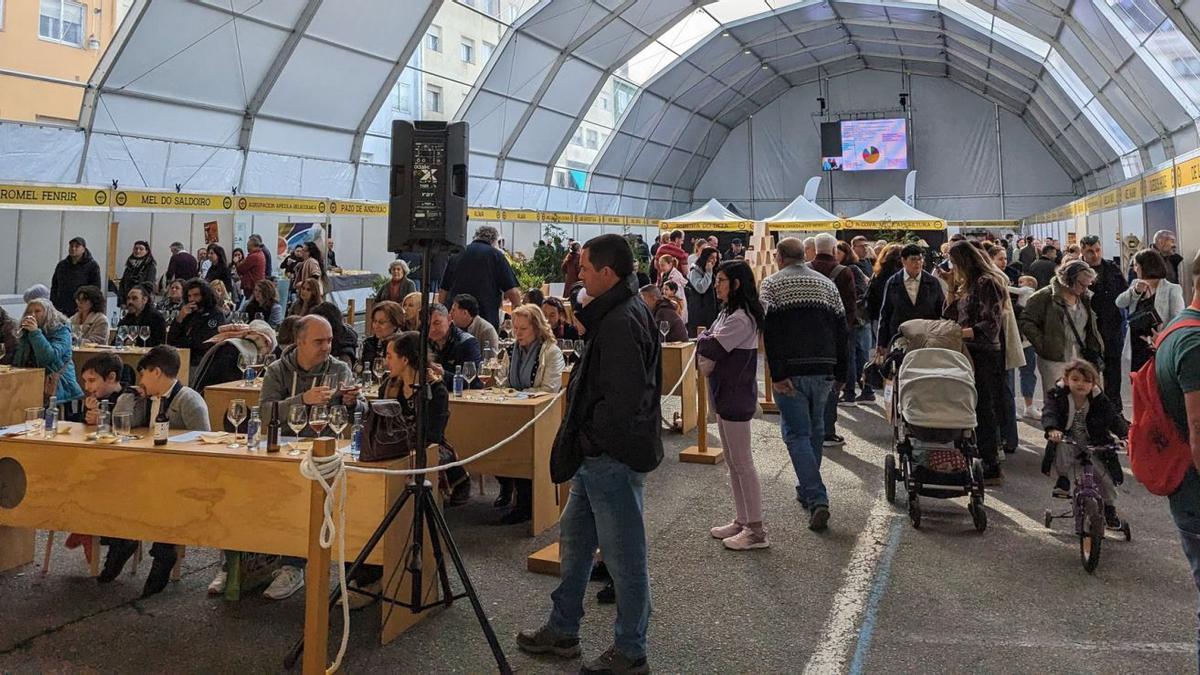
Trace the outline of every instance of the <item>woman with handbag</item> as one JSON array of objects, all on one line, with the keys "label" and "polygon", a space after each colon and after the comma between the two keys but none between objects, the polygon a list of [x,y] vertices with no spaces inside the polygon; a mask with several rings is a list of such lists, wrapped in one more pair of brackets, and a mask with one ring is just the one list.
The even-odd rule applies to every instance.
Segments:
[{"label": "woman with handbag", "polygon": [[33,299],[27,306],[18,329],[18,340],[13,358],[13,366],[18,367],[45,369],[43,404],[54,398],[59,406],[82,400],[84,395],[77,381],[73,360],[71,329],[66,318],[46,299]]},{"label": "woman with handbag", "polygon": [[1152,345],[1155,336],[1162,327],[1168,324],[1186,308],[1181,286],[1167,279],[1167,264],[1159,252],[1152,248],[1138,252],[1134,257],[1133,266],[1137,278],[1127,290],[1116,297],[1115,303],[1118,308],[1131,312],[1128,320],[1130,336],[1131,372],[1137,372],[1149,359],[1153,352]]}]

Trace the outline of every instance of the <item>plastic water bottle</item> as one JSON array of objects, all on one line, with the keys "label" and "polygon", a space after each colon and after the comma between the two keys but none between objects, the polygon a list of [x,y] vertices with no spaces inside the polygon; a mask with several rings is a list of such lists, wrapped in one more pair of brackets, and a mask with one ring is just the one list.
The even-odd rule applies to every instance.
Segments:
[{"label": "plastic water bottle", "polygon": [[457,365],[453,381],[453,392],[455,397],[462,397],[465,383],[465,379],[462,373],[462,365]]},{"label": "plastic water bottle", "polygon": [[247,438],[247,447],[252,451],[257,450],[260,443],[260,436],[261,422],[258,405],[251,408],[246,430]]},{"label": "plastic water bottle", "polygon": [[252,366],[244,369],[244,385],[247,387],[253,387],[257,377],[257,372]]},{"label": "plastic water bottle", "polygon": [[354,420],[351,433],[351,439],[350,454],[356,461],[360,457],[362,446],[363,435],[362,412],[355,412],[354,416]]},{"label": "plastic water bottle", "polygon": [[57,432],[57,425],[59,414],[56,397],[51,396],[45,411],[45,417],[44,436],[48,438],[56,436]]}]

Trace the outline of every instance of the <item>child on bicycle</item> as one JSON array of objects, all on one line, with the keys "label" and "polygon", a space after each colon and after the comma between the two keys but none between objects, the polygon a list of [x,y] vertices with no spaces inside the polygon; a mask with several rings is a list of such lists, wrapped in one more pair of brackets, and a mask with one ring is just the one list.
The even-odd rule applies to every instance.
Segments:
[{"label": "child on bicycle", "polygon": [[[1111,448],[1115,442],[1114,435],[1122,439],[1129,433],[1127,424],[1100,388],[1101,379],[1097,369],[1089,362],[1077,359],[1066,364],[1062,379],[1046,394],[1042,412],[1042,424],[1048,441],[1042,463],[1042,472],[1049,476],[1052,465],[1058,475],[1052,496],[1056,498],[1071,498],[1070,476],[1078,462],[1075,450],[1070,447],[1058,447],[1065,442],[1084,448]],[[1105,452],[1095,452],[1092,457],[1094,470],[1104,503],[1104,515],[1108,529],[1121,529],[1121,522],[1115,510],[1116,486],[1122,483],[1124,475],[1118,458],[1111,449]]]}]

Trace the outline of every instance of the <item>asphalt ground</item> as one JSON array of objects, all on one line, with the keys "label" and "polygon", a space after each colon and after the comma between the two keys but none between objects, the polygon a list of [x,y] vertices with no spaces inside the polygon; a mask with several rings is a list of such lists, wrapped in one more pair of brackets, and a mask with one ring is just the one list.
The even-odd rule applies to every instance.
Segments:
[{"label": "asphalt ground", "polygon": [[[922,499],[925,518],[919,531],[908,523],[901,486],[896,508],[883,500],[883,457],[890,451],[891,433],[878,404],[842,407],[838,428],[848,443],[826,453],[823,472],[831,496],[832,524],[826,533],[811,533],[794,495],[794,476],[774,415],[753,421],[754,450],[772,547],[764,551],[730,552],[708,536],[708,527],[729,521],[733,509],[724,467],[678,463],[677,453],[695,437],[665,434],[666,459],[646,482],[646,513],[654,607],[649,636],[649,663],[660,672],[1062,672],[1067,673],[1196,672],[1196,594],[1163,498],[1151,496],[1130,477],[1120,489],[1119,510],[1132,526],[1133,541],[1107,540],[1095,575],[1083,571],[1071,522],[1058,520],[1050,531],[1041,524],[1043,510],[1065,504],[1050,498],[1051,480],[1039,474],[1041,432],[1022,422],[1022,448],[1005,462],[1006,482],[987,492],[988,529],[975,533],[963,501]],[[82,555],[56,544],[51,573],[43,579],[37,564],[0,575],[0,673],[242,673],[279,672],[284,654],[303,628],[303,594],[278,603],[252,596],[234,604],[204,594],[220,560],[215,550],[188,550],[182,580],[151,600],[137,599],[149,565],[103,588],[87,577]],[[449,512],[449,520],[493,626],[515,670],[522,672],[571,672],[581,663],[526,656],[515,649],[514,634],[545,621],[555,578],[525,572],[525,556],[555,539],[555,529],[531,539],[523,527],[490,525],[500,514],[490,507],[497,485],[489,480],[487,494]],[[436,611],[387,647],[377,645],[378,611],[355,612],[344,672],[487,672],[495,667],[470,607],[463,601]],[[589,600],[582,635],[585,657],[597,654],[610,645],[615,608]],[[333,618],[331,656],[340,633],[340,619]]]}]

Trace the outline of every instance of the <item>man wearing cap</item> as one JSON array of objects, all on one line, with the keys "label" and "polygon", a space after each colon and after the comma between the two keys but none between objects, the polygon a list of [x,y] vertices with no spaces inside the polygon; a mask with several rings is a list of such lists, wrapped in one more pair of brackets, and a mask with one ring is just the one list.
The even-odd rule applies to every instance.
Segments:
[{"label": "man wearing cap", "polygon": [[60,312],[69,317],[76,313],[75,295],[79,286],[92,286],[103,288],[99,264],[93,259],[87,248],[86,241],[81,237],[75,237],[69,241],[68,256],[58,263],[52,278],[51,291],[51,302]]},{"label": "man wearing cap", "polygon": [[741,239],[736,237],[731,240],[729,250],[725,252],[723,259],[726,260],[745,259],[745,250]]},{"label": "man wearing cap", "polygon": [[172,253],[165,276],[167,282],[175,280],[187,281],[198,276],[199,266],[196,258],[179,242],[173,242],[169,247]]}]

